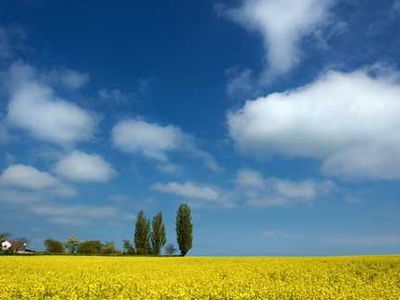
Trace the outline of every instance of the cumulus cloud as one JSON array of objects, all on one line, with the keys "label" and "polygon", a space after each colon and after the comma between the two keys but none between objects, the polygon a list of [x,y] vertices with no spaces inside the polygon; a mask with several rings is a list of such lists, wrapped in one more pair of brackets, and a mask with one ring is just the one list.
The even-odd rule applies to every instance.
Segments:
[{"label": "cumulus cloud", "polygon": [[253,206],[267,207],[270,206],[287,206],[299,204],[306,204],[311,203],[318,199],[327,195],[333,190],[334,186],[333,182],[326,180],[320,180],[308,179],[296,181],[292,180],[269,177],[265,178],[258,172],[248,169],[242,169],[237,172],[236,180],[238,184],[237,191],[240,194],[245,198],[247,203]]},{"label": "cumulus cloud", "polygon": [[7,120],[10,125],[28,131],[36,138],[58,144],[71,144],[92,138],[96,124],[96,119],[91,113],[86,111],[75,104],[59,98],[53,89],[44,82],[38,81],[38,75],[35,69],[28,65],[21,63],[14,63],[11,67],[9,72],[10,100],[8,106]]},{"label": "cumulus cloud", "polygon": [[188,200],[199,200],[207,202],[226,205],[231,204],[229,200],[226,196],[222,190],[217,187],[209,185],[201,184],[187,181],[183,183],[175,182],[161,183],[157,183],[152,186],[152,189],[161,193],[171,194]]},{"label": "cumulus cloud", "polygon": [[53,187],[58,184],[58,180],[54,177],[46,172],[42,172],[30,166],[22,165],[13,165],[4,170],[0,178],[0,183],[4,185],[9,185],[13,186],[26,188],[31,189],[42,189],[46,188]]},{"label": "cumulus cloud", "polygon": [[333,71],[328,72],[310,84],[301,88],[280,93],[275,93],[247,102],[240,110],[229,112],[227,119],[229,134],[240,151],[262,158],[267,158],[275,154],[284,155],[288,157],[306,157],[321,160],[321,171],[327,175],[353,179],[400,179],[400,160],[396,154],[400,149],[400,85],[396,74],[372,74],[366,69],[348,73]]},{"label": "cumulus cloud", "polygon": [[171,170],[172,165],[169,161],[168,154],[175,151],[185,152],[202,160],[207,167],[213,171],[218,171],[221,169],[213,157],[208,153],[200,149],[195,145],[194,138],[182,131],[179,127],[171,125],[161,125],[156,123],[152,123],[139,119],[130,119],[119,122],[112,130],[112,141],[115,147],[125,152],[139,153],[147,157],[158,161],[165,165],[165,169]]},{"label": "cumulus cloud", "polygon": [[167,161],[167,157],[166,152],[172,151],[184,147],[186,139],[185,134],[178,127],[170,125],[164,126],[137,119],[128,120],[122,121],[113,128],[112,135],[113,144],[122,151],[131,152],[138,152],[150,158],[162,161]]},{"label": "cumulus cloud", "polygon": [[104,160],[100,155],[94,154],[89,154],[78,151],[74,151],[64,157],[56,164],[55,168],[55,172],[60,176],[64,178],[72,181],[85,182],[104,182],[109,180],[116,175],[116,172],[109,163]]},{"label": "cumulus cloud", "polygon": [[244,0],[243,4],[239,8],[227,10],[225,13],[231,19],[243,25],[249,30],[260,33],[264,41],[265,55],[268,62],[271,74],[282,74],[287,72],[293,68],[301,59],[301,53],[300,46],[302,39],[308,36],[318,29],[326,24],[329,19],[329,10],[332,5],[333,0],[282,0],[278,1],[274,0]]},{"label": "cumulus cloud", "polygon": [[52,175],[48,173],[37,169],[31,166],[18,164],[7,167],[2,173],[0,177],[0,186],[6,187],[19,188],[38,191],[41,190],[48,190],[53,192],[60,196],[74,196],[76,193],[74,189],[68,186]]}]

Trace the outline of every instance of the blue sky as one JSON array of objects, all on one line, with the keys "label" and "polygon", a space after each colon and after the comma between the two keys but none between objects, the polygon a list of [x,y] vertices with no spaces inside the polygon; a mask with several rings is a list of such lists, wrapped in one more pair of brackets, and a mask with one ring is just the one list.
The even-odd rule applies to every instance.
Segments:
[{"label": "blue sky", "polygon": [[394,253],[400,248],[400,195],[400,77],[399,73],[400,25],[400,1],[285,0],[195,1],[90,1],[2,0],[0,7],[0,229],[29,239],[33,248],[41,248],[43,239],[50,237],[63,240],[72,234],[84,239],[120,242],[133,236],[135,214],[142,208],[149,217],[162,210],[168,229],[168,242],[175,242],[174,225],[175,212],[180,203],[189,202],[193,208],[194,238],[193,255],[314,255]]}]

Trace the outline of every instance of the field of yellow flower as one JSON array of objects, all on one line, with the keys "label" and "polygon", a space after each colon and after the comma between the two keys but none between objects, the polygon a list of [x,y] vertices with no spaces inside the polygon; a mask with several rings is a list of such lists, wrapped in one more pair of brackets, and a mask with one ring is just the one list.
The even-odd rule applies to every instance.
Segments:
[{"label": "field of yellow flower", "polygon": [[0,258],[0,299],[166,299],[305,299],[400,299],[400,256],[387,256],[316,258],[204,258],[187,257],[183,258],[108,257],[37,256],[35,257],[5,256]]}]

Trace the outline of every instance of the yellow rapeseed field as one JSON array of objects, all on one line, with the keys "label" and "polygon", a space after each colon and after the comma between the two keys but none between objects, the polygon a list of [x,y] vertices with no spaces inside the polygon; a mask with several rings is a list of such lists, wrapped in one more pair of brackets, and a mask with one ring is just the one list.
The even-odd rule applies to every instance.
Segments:
[{"label": "yellow rapeseed field", "polygon": [[31,257],[10,256],[0,258],[0,299],[149,299],[302,299],[306,300],[317,299],[400,299],[400,256],[387,256],[316,258],[246,258],[242,257],[226,258],[187,257],[183,258],[104,257],[41,256]]}]

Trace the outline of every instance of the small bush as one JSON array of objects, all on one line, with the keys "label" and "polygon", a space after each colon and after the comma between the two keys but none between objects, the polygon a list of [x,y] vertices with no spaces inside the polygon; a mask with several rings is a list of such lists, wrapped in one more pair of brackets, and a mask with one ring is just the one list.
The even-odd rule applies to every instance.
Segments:
[{"label": "small bush", "polygon": [[64,253],[64,244],[61,242],[56,240],[50,239],[48,239],[44,241],[44,244],[46,249],[45,251],[49,253]]}]

